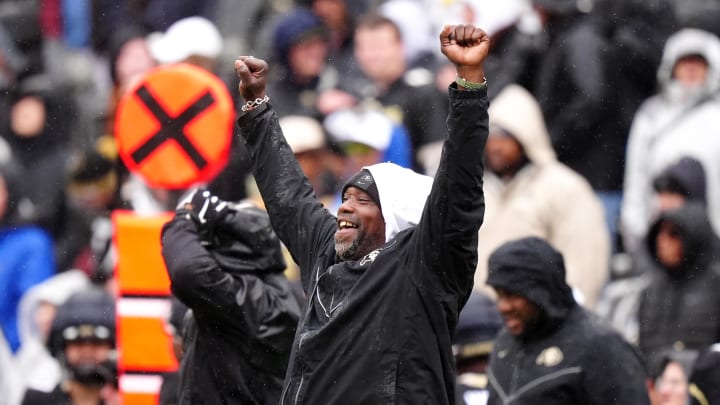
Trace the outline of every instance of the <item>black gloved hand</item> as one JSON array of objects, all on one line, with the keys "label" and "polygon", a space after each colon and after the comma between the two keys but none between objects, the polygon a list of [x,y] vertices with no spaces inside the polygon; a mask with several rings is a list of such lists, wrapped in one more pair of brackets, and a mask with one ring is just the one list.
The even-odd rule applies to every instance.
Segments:
[{"label": "black gloved hand", "polygon": [[176,214],[188,217],[194,221],[199,227],[201,231],[212,232],[216,225],[230,210],[229,204],[205,189],[195,189],[190,191],[180,199],[176,208]]}]

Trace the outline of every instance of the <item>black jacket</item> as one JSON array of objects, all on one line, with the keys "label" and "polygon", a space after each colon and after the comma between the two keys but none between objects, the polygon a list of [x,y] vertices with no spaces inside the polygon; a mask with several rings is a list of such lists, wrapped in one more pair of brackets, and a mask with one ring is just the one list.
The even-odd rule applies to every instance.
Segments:
[{"label": "black jacket", "polygon": [[488,130],[486,91],[450,91],[449,135],[445,141],[444,155],[418,225],[400,232],[382,247],[358,261],[339,261],[335,255],[334,236],[337,226],[336,218],[321,205],[283,138],[275,113],[266,104],[239,118],[239,123],[253,157],[254,173],[274,227],[300,267],[303,284],[308,296],[307,309],[298,328],[281,404],[454,404],[454,368],[451,343],[459,312],[470,294],[477,257],[477,234],[484,212],[482,156]]},{"label": "black jacket", "polygon": [[[527,238],[514,245],[502,245],[490,259],[488,284],[521,295],[541,308],[544,316],[538,325],[521,336],[513,336],[504,328],[495,340],[488,373],[490,384],[489,405],[512,405],[595,404],[640,405],[649,404],[645,383],[645,369],[639,355],[618,333],[600,324],[599,320],[574,301],[571,290],[564,281],[565,273],[561,255],[545,244],[537,243],[538,238]],[[534,252],[520,255],[511,249],[519,248],[524,252]]]},{"label": "black jacket", "polygon": [[[27,390],[21,403],[23,405],[73,405],[72,400],[69,395],[62,389],[60,383],[50,392],[44,392],[39,390],[31,389]],[[104,401],[99,401],[97,405],[103,405]]]},{"label": "black jacket", "polygon": [[680,346],[687,349],[703,349],[720,340],[720,317],[718,313],[720,306],[720,260],[718,259],[720,243],[709,222],[705,205],[697,203],[690,203],[683,207],[662,214],[648,232],[647,243],[650,254],[653,258],[657,257],[655,243],[661,222],[669,221],[678,227],[684,250],[684,260],[678,269],[668,269],[657,264],[651,269],[652,279],[651,283],[641,295],[638,317],[639,323],[639,346],[654,370],[657,360],[662,350]]},{"label": "black jacket", "polygon": [[242,215],[236,223],[244,226],[245,231],[233,232],[226,223],[219,225],[219,235],[236,238],[234,244],[230,241],[214,242],[207,247],[203,244],[196,225],[192,220],[179,216],[164,226],[162,236],[162,251],[170,278],[173,294],[192,310],[192,316],[187,319],[183,335],[184,353],[180,370],[179,404],[277,404],[300,311],[299,305],[288,281],[281,272],[284,266],[277,237],[270,230],[268,216],[256,208],[243,208],[233,215]]}]

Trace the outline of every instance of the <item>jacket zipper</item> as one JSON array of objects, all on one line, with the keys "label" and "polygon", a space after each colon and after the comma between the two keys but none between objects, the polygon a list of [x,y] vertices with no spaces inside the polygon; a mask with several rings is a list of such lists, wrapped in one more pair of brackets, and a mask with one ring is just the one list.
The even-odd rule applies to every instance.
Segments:
[{"label": "jacket zipper", "polygon": [[[300,381],[297,386],[295,394],[293,401],[291,405],[295,405],[298,403],[300,391],[304,381],[304,373],[301,365],[300,377]],[[290,384],[288,384],[283,392],[281,404],[284,405],[286,404],[286,397],[290,390]],[[298,352],[300,352],[303,342],[307,334],[307,333],[300,337],[298,344]]]}]

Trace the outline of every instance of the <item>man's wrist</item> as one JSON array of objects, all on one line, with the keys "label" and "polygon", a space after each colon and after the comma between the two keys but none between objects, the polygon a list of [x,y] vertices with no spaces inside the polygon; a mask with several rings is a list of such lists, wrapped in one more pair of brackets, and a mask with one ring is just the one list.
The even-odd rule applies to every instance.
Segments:
[{"label": "man's wrist", "polygon": [[482,82],[474,82],[466,79],[458,75],[455,80],[458,87],[463,89],[472,90],[478,90],[486,88],[487,86],[486,80],[483,78]]},{"label": "man's wrist", "polygon": [[479,66],[457,66],[456,69],[457,76],[462,78],[470,82],[479,83],[483,83],[485,80],[484,69]]},{"label": "man's wrist", "polygon": [[241,107],[241,111],[244,112],[249,112],[253,110],[259,106],[266,103],[270,101],[269,96],[266,94],[261,97],[259,97],[246,101]]}]

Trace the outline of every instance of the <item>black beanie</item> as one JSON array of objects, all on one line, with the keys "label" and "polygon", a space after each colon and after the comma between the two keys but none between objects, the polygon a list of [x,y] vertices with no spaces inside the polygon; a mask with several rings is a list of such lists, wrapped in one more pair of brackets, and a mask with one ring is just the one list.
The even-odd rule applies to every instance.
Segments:
[{"label": "black beanie", "polygon": [[378,206],[379,208],[381,205],[378,190],[375,182],[373,177],[370,172],[366,169],[362,169],[345,184],[342,190],[342,194],[344,194],[346,189],[351,186],[358,188],[368,193]]}]

